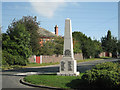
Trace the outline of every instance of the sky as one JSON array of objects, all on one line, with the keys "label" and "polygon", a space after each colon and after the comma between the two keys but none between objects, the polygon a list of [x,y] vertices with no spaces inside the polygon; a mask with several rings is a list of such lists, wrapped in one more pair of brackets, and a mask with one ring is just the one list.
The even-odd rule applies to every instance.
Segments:
[{"label": "sky", "polygon": [[111,30],[113,36],[117,37],[118,35],[118,3],[116,2],[2,2],[2,33],[5,33],[8,27],[14,18],[17,20],[18,20],[22,18],[22,16],[37,16],[37,21],[40,21],[40,27],[42,27],[51,32],[54,32],[54,29],[55,25],[58,25],[59,31],[59,35],[63,36],[64,35],[65,21],[66,18],[70,18],[72,23],[72,31],[79,31],[92,38],[93,39],[95,39],[100,40],[101,38],[102,37],[106,35],[108,30]]}]

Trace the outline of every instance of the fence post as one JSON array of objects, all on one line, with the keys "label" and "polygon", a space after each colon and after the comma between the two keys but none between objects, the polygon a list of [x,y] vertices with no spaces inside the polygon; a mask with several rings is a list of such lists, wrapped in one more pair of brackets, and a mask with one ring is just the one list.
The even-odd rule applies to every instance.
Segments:
[{"label": "fence post", "polygon": [[40,55],[40,62],[42,65],[42,55]]},{"label": "fence post", "polygon": [[36,64],[36,55],[34,55],[34,61]]}]

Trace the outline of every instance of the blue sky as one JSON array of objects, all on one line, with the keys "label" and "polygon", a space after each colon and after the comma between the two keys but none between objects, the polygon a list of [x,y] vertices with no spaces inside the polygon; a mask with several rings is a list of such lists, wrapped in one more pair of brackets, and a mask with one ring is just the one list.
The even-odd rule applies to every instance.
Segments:
[{"label": "blue sky", "polygon": [[10,24],[14,18],[17,20],[21,19],[23,15],[24,16],[29,16],[27,15],[33,16],[37,16],[37,20],[40,21],[40,26],[52,32],[54,32],[54,26],[57,24],[59,28],[59,35],[64,35],[65,20],[66,18],[70,18],[72,23],[72,31],[79,31],[94,39],[100,40],[101,37],[106,35],[108,30],[110,29],[112,33],[113,36],[117,37],[118,35],[118,3],[116,2],[73,2],[75,3],[71,2],[3,2],[2,5],[2,32],[6,32],[7,29]]}]

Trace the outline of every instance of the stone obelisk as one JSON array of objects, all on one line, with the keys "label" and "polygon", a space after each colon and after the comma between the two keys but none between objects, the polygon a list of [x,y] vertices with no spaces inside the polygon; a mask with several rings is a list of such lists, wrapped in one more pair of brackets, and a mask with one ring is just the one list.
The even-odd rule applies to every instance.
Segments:
[{"label": "stone obelisk", "polygon": [[77,64],[75,59],[74,61],[73,47],[72,32],[71,21],[68,17],[65,21],[65,25],[64,40],[64,44],[63,57],[60,63],[60,72],[56,74],[60,75],[71,76],[75,76],[79,75],[79,72],[77,72]]}]

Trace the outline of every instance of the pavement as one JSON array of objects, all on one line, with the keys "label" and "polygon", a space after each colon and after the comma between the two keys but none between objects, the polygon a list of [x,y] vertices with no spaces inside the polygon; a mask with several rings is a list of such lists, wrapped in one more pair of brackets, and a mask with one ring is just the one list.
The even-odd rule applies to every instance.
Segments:
[{"label": "pavement", "polygon": [[[46,73],[55,73],[59,72],[59,65],[51,65],[53,66],[38,67],[23,68],[15,70],[5,70],[1,72],[0,73],[2,76],[2,88],[35,88],[33,87],[29,87],[31,86],[24,85],[19,82],[19,80],[27,75],[35,74]],[[94,66],[99,63],[108,62],[115,62],[119,60],[117,59],[107,59],[103,60],[99,60],[87,62],[81,62],[77,64],[77,71],[81,72],[85,72],[85,71],[90,69]],[[42,88],[42,90],[47,90],[43,88]]]}]

